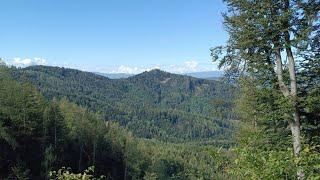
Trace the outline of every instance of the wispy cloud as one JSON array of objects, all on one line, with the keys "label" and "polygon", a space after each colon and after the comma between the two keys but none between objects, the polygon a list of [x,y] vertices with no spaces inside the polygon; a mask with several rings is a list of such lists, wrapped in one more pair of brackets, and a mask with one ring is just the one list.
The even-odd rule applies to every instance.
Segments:
[{"label": "wispy cloud", "polygon": [[131,66],[122,65],[116,68],[114,68],[108,73],[121,73],[132,74],[136,74],[141,73],[145,71],[149,71],[153,69],[163,69],[158,65],[147,67],[145,67]]},{"label": "wispy cloud", "polygon": [[117,67],[109,68],[111,67],[101,68],[97,68],[96,71],[106,73],[117,73],[136,74],[141,73],[145,71],[149,71],[153,69],[159,69],[170,72],[175,73],[179,73],[179,74],[192,72],[207,71],[217,70],[216,66],[212,63],[210,61],[205,63],[201,63],[195,60],[189,60],[179,64],[167,64],[163,65],[159,64],[157,65],[143,66],[133,66],[121,65]]},{"label": "wispy cloud", "polygon": [[199,62],[195,60],[190,60],[186,61],[182,64],[172,64],[168,66],[164,66],[163,69],[170,72],[179,73],[184,73],[191,72],[200,71],[201,67],[199,66]]},{"label": "wispy cloud", "polygon": [[183,64],[185,64],[185,70],[194,71],[196,70],[199,64],[197,61],[193,60],[189,61],[187,61]]},{"label": "wispy cloud", "polygon": [[205,61],[189,60],[181,63],[171,64],[160,64],[144,66],[132,66],[128,65],[110,66],[100,66],[94,67],[94,65],[89,66],[76,64],[71,64],[66,62],[62,63],[49,62],[44,58],[34,57],[36,58],[23,58],[17,57],[10,60],[5,60],[6,64],[10,66],[25,67],[35,65],[49,65],[61,67],[77,69],[85,71],[95,72],[108,73],[117,73],[136,74],[141,73],[145,71],[149,71],[153,69],[160,69],[168,72],[181,74],[185,73],[205,71],[210,71],[217,70],[217,66],[213,63],[209,61]]},{"label": "wispy cloud", "polygon": [[17,57],[7,61],[5,62],[9,65],[10,65],[18,67],[25,67],[35,65],[46,65],[47,63],[47,61],[43,58],[37,58],[39,57],[31,58],[21,58]]},{"label": "wispy cloud", "polygon": [[111,73],[123,73],[132,74],[141,73],[139,72],[144,71],[144,69],[140,67],[133,67],[122,65],[120,66],[116,69],[111,71]]}]

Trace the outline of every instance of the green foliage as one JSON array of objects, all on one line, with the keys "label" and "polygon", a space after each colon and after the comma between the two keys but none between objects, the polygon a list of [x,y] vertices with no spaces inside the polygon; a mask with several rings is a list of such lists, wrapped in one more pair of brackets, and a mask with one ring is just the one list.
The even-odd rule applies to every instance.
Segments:
[{"label": "green foliage", "polygon": [[[31,164],[35,161],[41,162],[41,152],[40,154],[41,144],[39,141],[42,122],[42,112],[44,104],[44,100],[38,91],[32,86],[25,84],[20,85],[11,79],[7,69],[5,67],[1,67],[0,72],[0,113],[1,135],[0,142],[1,140],[1,151],[0,158],[1,162],[0,170],[0,174],[8,174],[11,168],[18,164],[23,167],[29,166]],[[30,169],[32,173],[39,174],[40,167],[35,164],[34,169]]]},{"label": "green foliage", "polygon": [[[59,99],[66,97],[71,101],[94,112],[100,113],[105,120],[116,121],[121,125],[127,127],[135,136],[149,139],[156,138],[164,141],[175,142],[202,141],[205,143],[217,139],[223,139],[227,142],[231,140],[233,126],[232,119],[232,105],[233,91],[231,87],[220,82],[200,79],[168,73],[158,70],[147,72],[125,79],[110,79],[91,73],[75,70],[62,68],[41,66],[36,66],[23,69],[12,68],[11,72],[16,79],[20,81],[26,79],[40,90],[48,100],[55,97]],[[223,99],[225,104],[214,103],[213,99],[218,100]],[[224,114],[219,114],[216,109],[223,110]],[[226,146],[231,145],[226,143]]]},{"label": "green foliage", "polygon": [[[305,133],[308,140],[311,144],[318,145],[320,144],[320,113],[319,115],[320,109],[320,51],[317,53],[315,53],[314,57],[305,57],[308,61],[308,63],[303,64],[301,68],[302,68],[299,74],[299,81],[301,85],[299,89],[300,95],[301,96],[300,100],[300,107],[302,116],[303,130]],[[318,43],[318,49],[320,46],[318,41]]]},{"label": "green foliage", "polygon": [[316,147],[312,147],[307,144],[303,144],[304,147],[298,160],[294,157],[293,153],[293,149],[288,146],[278,147],[280,146],[274,146],[267,140],[269,139],[263,131],[259,130],[252,126],[249,126],[241,131],[248,131],[241,133],[246,133],[246,136],[243,136],[239,141],[240,145],[232,151],[236,154],[236,158],[233,162],[230,167],[229,173],[236,177],[240,177],[244,179],[295,179],[297,171],[302,170],[305,174],[307,179],[316,179],[320,178],[319,174],[320,170],[319,166],[320,160],[320,153],[316,149]]},{"label": "green foliage", "polygon": [[70,171],[72,170],[63,167],[63,168],[58,170],[57,172],[55,171],[50,172],[50,179],[57,180],[101,180],[106,178],[103,176],[98,177],[100,178],[96,178],[92,175],[94,172],[94,167],[90,167],[87,169],[82,173],[75,174]]},{"label": "green foliage", "polygon": [[156,180],[157,179],[157,175],[155,173],[151,173],[147,172],[146,173],[144,177],[144,180]]},{"label": "green foliage", "polygon": [[293,154],[291,146],[291,139],[288,127],[288,123],[285,111],[290,112],[290,105],[287,105],[282,96],[274,89],[266,87],[262,89],[258,81],[252,78],[247,77],[240,80],[242,87],[236,102],[236,111],[241,122],[240,131],[235,135],[237,138],[237,147],[232,151],[235,155],[235,159],[227,166],[230,176],[239,177],[243,179],[295,179],[298,171],[303,170],[306,178],[311,179],[315,179],[319,178],[319,169],[318,164],[320,163],[319,158],[320,157],[319,148],[315,141],[310,141],[309,137],[316,138],[316,134],[305,131],[304,135],[306,140],[303,144],[303,149],[298,160]]},{"label": "green foliage", "polygon": [[178,144],[168,143],[157,141],[145,141],[145,145],[149,149],[144,151],[150,152],[150,158],[152,163],[149,167],[148,172],[152,172],[156,174],[158,178],[163,179],[175,178],[186,179],[211,179],[221,174],[213,169],[214,165],[214,159],[210,156],[208,152],[213,146],[200,146],[189,144]]},{"label": "green foliage", "polygon": [[[220,173],[212,169],[214,162],[207,150],[213,146],[198,146],[203,142],[173,143],[147,139],[137,138],[129,131],[113,121],[103,121],[100,115],[70,102],[66,99],[46,101],[36,89],[31,84],[15,82],[10,76],[9,69],[3,68],[0,77],[0,132],[1,150],[0,159],[0,178],[25,179],[75,179],[84,178],[91,179],[104,175],[110,179],[211,179]],[[95,166],[95,172],[85,171],[89,166]],[[71,167],[66,169],[60,167]],[[222,140],[221,144],[226,144]]]},{"label": "green foliage", "polygon": [[233,158],[227,150],[220,148],[213,148],[209,150],[210,157],[211,156],[213,158],[214,162],[214,170],[215,170],[217,174],[223,172],[225,173],[229,171],[229,169],[228,169],[231,163],[231,159]]},{"label": "green foliage", "polygon": [[30,170],[18,165],[11,167],[11,173],[9,175],[8,179],[23,180],[29,180],[30,178],[29,179],[30,174]]},{"label": "green foliage", "polygon": [[[240,88],[235,101],[235,111],[240,123],[240,131],[237,135],[237,146],[234,151],[236,157],[229,167],[229,171],[235,177],[242,179],[291,179],[302,178],[301,174],[304,173],[305,178],[312,179],[319,179],[319,157],[320,153],[319,142],[319,87],[319,44],[320,27],[319,16],[319,1],[306,1],[284,0],[275,1],[265,0],[260,1],[240,0],[225,0],[229,10],[224,14],[224,24],[229,35],[227,46],[220,46],[212,49],[213,61],[219,61],[219,67],[226,69],[227,77]],[[290,131],[290,126],[298,128],[292,128],[292,135],[301,133],[302,137],[292,138]],[[300,144],[300,139],[304,140],[301,151],[299,154]],[[295,157],[291,145],[294,144],[296,156]],[[298,92],[294,89],[297,85]]]}]

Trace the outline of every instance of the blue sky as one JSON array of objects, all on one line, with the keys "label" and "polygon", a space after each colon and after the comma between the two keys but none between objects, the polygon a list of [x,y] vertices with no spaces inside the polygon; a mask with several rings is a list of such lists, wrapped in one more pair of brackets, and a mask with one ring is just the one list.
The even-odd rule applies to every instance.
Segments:
[{"label": "blue sky", "polygon": [[221,14],[226,8],[221,0],[0,0],[0,21],[1,25],[0,32],[0,55],[7,63],[22,66],[34,64],[41,64],[71,67],[89,71],[110,72],[121,72],[134,73],[153,68],[159,68],[174,72],[184,72],[201,71],[215,69],[215,65],[210,62],[210,47],[226,43],[227,35],[223,28]]}]

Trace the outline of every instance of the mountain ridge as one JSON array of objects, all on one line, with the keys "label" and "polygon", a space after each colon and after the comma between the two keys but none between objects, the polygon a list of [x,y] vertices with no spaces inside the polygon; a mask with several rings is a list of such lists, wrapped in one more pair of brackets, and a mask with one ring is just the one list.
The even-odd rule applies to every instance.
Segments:
[{"label": "mountain ridge", "polygon": [[[172,74],[177,74],[182,75],[189,76],[202,79],[217,80],[223,76],[223,72],[221,71],[200,71],[198,72],[180,73],[173,73],[169,72]],[[96,74],[101,75],[107,77],[111,79],[122,79],[131,77],[145,72],[149,72],[150,71],[145,71],[137,74],[119,73],[109,73],[93,72]],[[166,72],[166,71],[159,69],[162,71]],[[155,69],[150,70],[151,71]]]},{"label": "mountain ridge", "polygon": [[17,80],[21,82],[26,80],[38,88],[44,95],[48,99],[65,97],[79,105],[87,107],[91,110],[98,112],[103,116],[105,120],[118,121],[120,125],[128,127],[136,136],[146,138],[154,138],[167,141],[192,141],[220,139],[228,139],[231,135],[231,122],[223,118],[213,115],[211,101],[218,98],[227,99],[232,96],[231,90],[221,82],[195,78],[193,77],[170,73],[160,70],[154,70],[146,72],[124,79],[112,79],[93,73],[73,69],[44,66],[34,66],[21,69],[11,68],[13,76]]}]

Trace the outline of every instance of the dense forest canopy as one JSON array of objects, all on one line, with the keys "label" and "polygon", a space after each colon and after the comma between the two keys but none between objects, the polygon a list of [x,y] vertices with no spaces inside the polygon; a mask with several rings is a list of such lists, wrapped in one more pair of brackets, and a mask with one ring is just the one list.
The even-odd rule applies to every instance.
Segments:
[{"label": "dense forest canopy", "polygon": [[79,105],[101,114],[105,120],[118,122],[120,125],[128,127],[137,137],[148,138],[155,138],[161,140],[173,142],[203,141],[203,142],[228,146],[231,140],[233,124],[232,102],[233,96],[233,87],[218,81],[199,79],[186,76],[168,73],[157,69],[124,79],[111,79],[91,73],[56,67],[34,66],[22,69],[11,68],[12,75],[20,82],[26,81],[31,83],[37,87],[44,95],[47,99],[68,97],[66,98]]},{"label": "dense forest canopy", "polygon": [[[48,179],[51,173],[51,178],[61,177],[70,178],[80,176],[67,172],[81,172],[88,168],[87,173],[94,167],[93,176],[99,177],[103,175],[102,179],[170,179],[192,179],[197,178],[211,179],[215,176],[223,176],[210,167],[215,163],[210,153],[212,146],[205,146],[195,143],[175,143],[165,142],[154,139],[142,139],[134,137],[130,132],[113,121],[104,121],[103,116],[97,112],[92,112],[71,102],[66,98],[46,100],[36,88],[28,82],[20,83],[14,80],[10,73],[11,69],[1,65],[0,70],[0,139],[1,143],[0,166],[0,177],[12,179]],[[66,166],[72,170],[65,169],[57,170]]]},{"label": "dense forest canopy", "polygon": [[212,48],[211,53],[214,62],[218,62],[220,68],[224,68],[225,76],[218,81],[202,79],[155,70],[121,79],[112,79],[92,73],[72,69],[46,66],[33,66],[25,68],[9,67],[0,60],[0,179],[143,179],[147,180],[190,179],[320,179],[320,0],[224,0],[228,9],[223,15],[223,21],[230,38],[225,45]]}]

